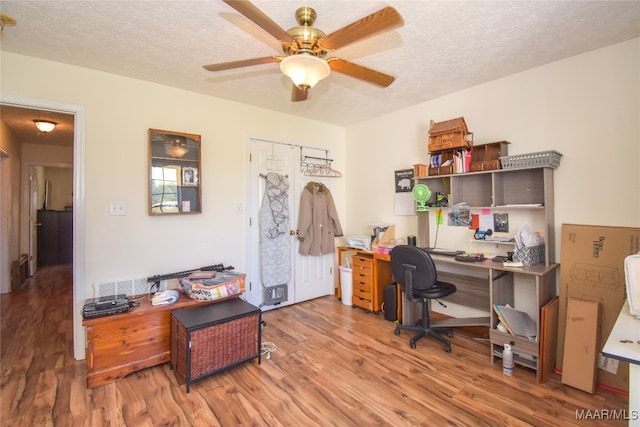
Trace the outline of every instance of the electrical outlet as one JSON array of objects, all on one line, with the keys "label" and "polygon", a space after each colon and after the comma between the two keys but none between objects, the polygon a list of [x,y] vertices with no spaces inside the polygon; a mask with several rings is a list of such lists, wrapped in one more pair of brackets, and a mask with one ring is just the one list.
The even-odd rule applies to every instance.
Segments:
[{"label": "electrical outlet", "polygon": [[109,215],[112,216],[122,216],[126,215],[126,203],[124,202],[111,202],[109,206]]}]

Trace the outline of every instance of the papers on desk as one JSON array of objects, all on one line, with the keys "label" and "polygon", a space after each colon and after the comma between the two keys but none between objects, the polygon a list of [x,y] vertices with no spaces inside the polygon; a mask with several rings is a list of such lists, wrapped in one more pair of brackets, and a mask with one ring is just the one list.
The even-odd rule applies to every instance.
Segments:
[{"label": "papers on desk", "polygon": [[537,327],[535,322],[527,313],[513,309],[508,305],[503,306],[496,304],[494,306],[494,310],[509,333],[514,336],[522,336],[535,341],[537,338]]},{"label": "papers on desk", "polygon": [[532,247],[544,244],[543,243],[543,239],[540,233],[532,233],[527,225],[524,225],[515,235],[514,237],[516,245],[516,249],[521,249],[525,247]]}]

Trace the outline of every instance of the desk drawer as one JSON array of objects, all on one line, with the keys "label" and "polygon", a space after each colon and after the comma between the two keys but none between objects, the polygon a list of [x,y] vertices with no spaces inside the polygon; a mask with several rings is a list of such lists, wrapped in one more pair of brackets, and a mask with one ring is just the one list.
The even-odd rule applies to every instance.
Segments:
[{"label": "desk drawer", "polygon": [[357,269],[356,271],[355,267],[352,271],[352,275],[353,281],[360,281],[365,282],[372,283],[373,277],[372,271],[368,269]]},{"label": "desk drawer", "polygon": [[354,264],[352,272],[353,274],[353,278],[364,279],[362,278],[369,277],[369,278],[373,277],[373,269],[369,268],[361,267],[356,267]]},{"label": "desk drawer", "polygon": [[357,289],[361,289],[366,291],[371,292],[373,288],[373,278],[369,276],[354,275],[352,280],[354,292]]},{"label": "desk drawer", "polygon": [[353,292],[353,298],[360,298],[365,299],[371,302],[372,298],[372,293],[363,289],[354,289]]},{"label": "desk drawer", "polygon": [[354,267],[355,268],[360,267],[370,269],[374,268],[373,267],[373,259],[369,257],[363,256],[353,256],[352,260]]},{"label": "desk drawer", "polygon": [[354,294],[352,300],[353,305],[357,306],[370,311],[373,311],[373,306],[371,300],[359,297]]}]

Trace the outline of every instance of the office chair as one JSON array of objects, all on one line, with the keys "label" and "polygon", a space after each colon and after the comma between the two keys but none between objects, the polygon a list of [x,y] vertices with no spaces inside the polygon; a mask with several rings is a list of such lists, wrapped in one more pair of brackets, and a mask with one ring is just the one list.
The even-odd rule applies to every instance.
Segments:
[{"label": "office chair", "polygon": [[411,348],[416,348],[416,342],[424,336],[430,336],[437,339],[443,343],[445,352],[451,352],[451,342],[439,334],[446,331],[449,337],[453,336],[452,329],[448,328],[431,328],[430,305],[431,300],[445,297],[456,292],[456,287],[449,283],[438,281],[436,267],[430,255],[424,250],[415,246],[399,245],[393,248],[390,254],[392,274],[410,301],[422,303],[422,316],[416,326],[404,325],[397,325],[394,332],[398,336],[401,330],[409,330],[418,332],[410,341]]}]

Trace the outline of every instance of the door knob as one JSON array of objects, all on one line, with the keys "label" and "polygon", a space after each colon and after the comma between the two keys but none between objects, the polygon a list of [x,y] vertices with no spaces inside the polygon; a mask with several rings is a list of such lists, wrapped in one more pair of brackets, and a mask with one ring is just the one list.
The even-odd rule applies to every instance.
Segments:
[{"label": "door knob", "polygon": [[292,236],[297,234],[297,231],[291,230],[290,229],[289,234]]}]

